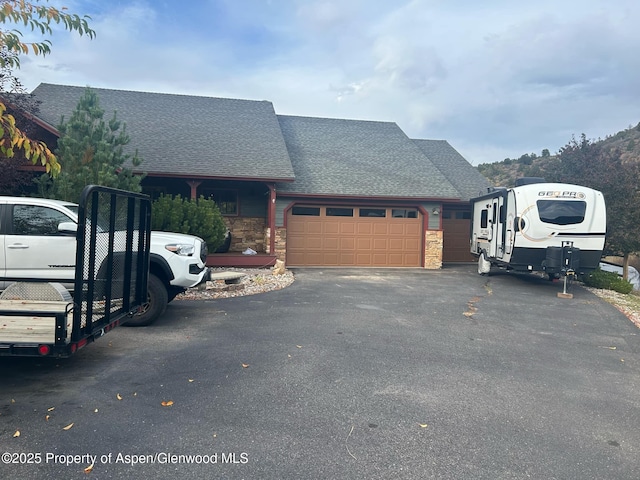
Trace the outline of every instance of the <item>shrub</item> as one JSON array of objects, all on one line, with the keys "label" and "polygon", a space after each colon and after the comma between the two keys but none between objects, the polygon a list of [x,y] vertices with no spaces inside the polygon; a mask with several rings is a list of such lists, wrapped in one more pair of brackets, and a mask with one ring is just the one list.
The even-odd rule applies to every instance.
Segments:
[{"label": "shrub", "polygon": [[152,203],[151,226],[153,230],[183,233],[197,236],[203,238],[207,243],[209,252],[213,252],[224,243],[226,227],[222,216],[217,206],[213,200],[206,199],[202,196],[197,200],[186,199],[180,196],[162,195]]},{"label": "shrub", "polygon": [[617,274],[613,272],[604,271],[598,268],[592,272],[583,276],[583,281],[585,285],[596,288],[607,289],[616,291],[620,293],[627,294],[633,290],[633,286],[629,281],[625,280]]}]

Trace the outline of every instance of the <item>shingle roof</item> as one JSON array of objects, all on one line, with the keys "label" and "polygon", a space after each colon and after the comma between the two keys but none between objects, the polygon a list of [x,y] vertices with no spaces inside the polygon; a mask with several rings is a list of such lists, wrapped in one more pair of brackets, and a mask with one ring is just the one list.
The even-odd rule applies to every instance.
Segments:
[{"label": "shingle roof", "polygon": [[294,183],[277,185],[278,192],[291,194],[410,198],[459,198],[460,194],[440,171],[404,133],[395,123],[337,119],[302,117],[277,115],[294,169],[295,179]]},{"label": "shingle roof", "polygon": [[[128,147],[131,152],[137,149],[143,161],[139,169],[151,174],[178,175],[197,177],[245,178],[275,181],[291,181],[294,177],[293,170],[272,103],[267,101],[256,101],[92,88],[98,95],[101,107],[105,112],[104,118],[108,121],[116,110],[118,119],[126,123],[131,142]],[[33,92],[41,103],[38,117],[53,126],[59,125],[62,115],[69,119],[86,87],[45,84],[40,84]]]},{"label": "shingle roof", "polygon": [[429,140],[415,139],[414,142],[453,185],[459,193],[462,200],[466,201],[481,194],[486,192],[491,183],[458,152],[445,140]]}]

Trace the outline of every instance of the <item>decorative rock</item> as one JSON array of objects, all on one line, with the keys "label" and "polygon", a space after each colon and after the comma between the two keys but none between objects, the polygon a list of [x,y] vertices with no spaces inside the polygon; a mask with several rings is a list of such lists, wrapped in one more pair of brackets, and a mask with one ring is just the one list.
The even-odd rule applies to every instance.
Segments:
[{"label": "decorative rock", "polygon": [[286,271],[285,267],[285,263],[281,260],[276,260],[276,262],[272,270],[273,275],[283,275]]}]

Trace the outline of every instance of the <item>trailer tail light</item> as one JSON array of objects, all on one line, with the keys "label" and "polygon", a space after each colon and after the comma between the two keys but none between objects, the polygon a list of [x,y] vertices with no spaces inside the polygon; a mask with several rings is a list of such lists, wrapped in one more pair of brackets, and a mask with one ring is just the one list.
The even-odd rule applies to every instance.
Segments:
[{"label": "trailer tail light", "polygon": [[39,345],[38,348],[38,352],[41,356],[45,356],[50,354],[50,347],[47,345]]}]

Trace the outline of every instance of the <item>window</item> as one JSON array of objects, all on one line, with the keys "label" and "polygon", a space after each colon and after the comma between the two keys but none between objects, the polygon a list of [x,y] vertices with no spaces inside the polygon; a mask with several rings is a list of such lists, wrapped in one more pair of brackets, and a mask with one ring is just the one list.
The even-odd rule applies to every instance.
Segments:
[{"label": "window", "polygon": [[481,212],[481,219],[480,223],[481,228],[487,228],[488,226],[488,211],[487,209],[483,209]]},{"label": "window", "polygon": [[238,215],[238,198],[237,191],[233,190],[216,190],[208,197],[213,199],[217,205],[222,215]]},{"label": "window", "polygon": [[362,217],[373,217],[384,218],[386,215],[386,209],[359,208],[359,216]]},{"label": "window", "polygon": [[326,215],[329,216],[353,217],[353,208],[326,207]]},{"label": "window", "polygon": [[303,216],[320,216],[320,208],[318,207],[310,207],[298,206],[294,206],[292,209],[292,215]]},{"label": "window", "polygon": [[66,215],[56,210],[46,207],[31,205],[15,205],[13,211],[13,234],[18,235],[31,235],[35,236],[50,235],[58,235],[58,225],[63,222],[73,222],[73,220]]},{"label": "window", "polygon": [[536,202],[538,209],[539,215],[541,222],[559,225],[567,225],[580,223],[584,221],[586,206],[586,202],[582,201],[552,200],[539,200]]},{"label": "window", "polygon": [[392,209],[392,217],[395,218],[418,218],[418,213],[417,209]]}]

